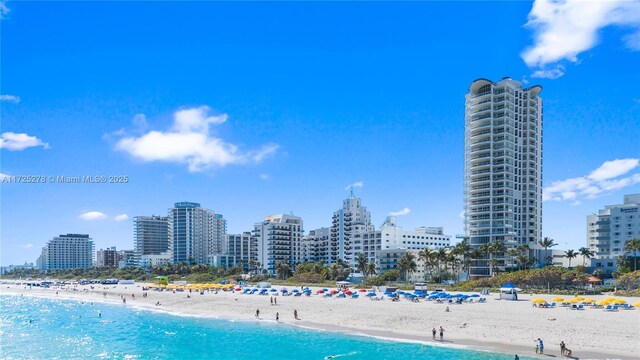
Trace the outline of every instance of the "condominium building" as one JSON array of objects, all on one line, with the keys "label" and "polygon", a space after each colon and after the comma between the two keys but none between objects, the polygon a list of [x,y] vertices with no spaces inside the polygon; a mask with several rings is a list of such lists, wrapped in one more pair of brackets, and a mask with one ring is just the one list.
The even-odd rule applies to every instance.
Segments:
[{"label": "condominium building", "polygon": [[251,232],[244,232],[241,234],[227,234],[225,237],[225,243],[224,245],[225,249],[224,254],[233,257],[233,263],[238,266],[242,266],[244,272],[255,271],[259,268],[258,263],[258,238],[252,236]]},{"label": "condominium building", "polygon": [[172,253],[169,221],[169,217],[152,215],[153,216],[138,216],[134,217],[134,244],[135,260],[138,265],[143,267],[163,265],[170,261]]},{"label": "condominium building", "polygon": [[316,229],[308,231],[308,233],[302,240],[303,261],[314,262],[321,261],[328,263],[329,257],[330,229],[326,227]]},{"label": "condominium building", "polygon": [[421,227],[417,228],[413,231],[404,231],[401,227],[397,225],[395,217],[389,215],[380,230],[381,234],[381,249],[401,249],[420,250],[426,248],[435,249],[450,247],[451,235],[444,235],[442,227]]},{"label": "condominium building", "polygon": [[301,218],[293,215],[279,214],[265,217],[264,221],[255,224],[252,234],[257,245],[257,257],[263,268],[267,270],[270,274],[275,274],[277,264],[281,262],[292,265],[303,260],[302,244],[303,222]]},{"label": "condominium building", "polygon": [[[542,129],[543,125],[541,87],[537,85],[523,89],[521,82],[506,78],[496,82],[481,78],[472,82],[465,103],[465,151],[464,174],[465,230],[471,248],[478,248],[484,244],[496,241],[504,243],[509,248],[527,244],[534,252],[537,248],[542,235]],[[480,259],[472,264],[470,271],[472,277],[491,276],[488,259]],[[498,255],[499,267],[506,266],[505,255]]]},{"label": "condominium building", "polygon": [[605,206],[605,208],[598,211],[598,214],[587,215],[587,247],[591,249],[595,254],[594,259],[615,259],[625,254],[624,248],[627,241],[636,238],[640,238],[640,194],[632,194],[624,196],[623,204]]},{"label": "condominium building", "polygon": [[102,249],[98,250],[96,254],[96,267],[118,267],[120,259],[119,253],[116,249],[116,247],[110,247],[112,248]]},{"label": "condominium building", "polygon": [[342,207],[333,214],[330,236],[328,263],[333,263],[340,259],[353,266],[358,253],[364,252],[363,234],[375,230],[374,226],[371,222],[371,217],[369,212],[366,208],[362,206],[361,199],[356,197],[352,191],[347,199],[343,200]]},{"label": "condominium building", "polygon": [[59,270],[79,268],[89,268],[93,267],[94,244],[92,239],[87,234],[68,234],[55,237],[46,244],[43,248],[40,256],[37,262],[40,269],[45,270]]},{"label": "condominium building", "polygon": [[202,208],[199,203],[187,202],[177,202],[174,207],[169,209],[169,232],[171,241],[174,263],[182,262],[204,264],[209,263],[209,257],[218,254],[222,254],[222,248],[226,231],[226,221],[221,214],[217,214],[212,210]]}]

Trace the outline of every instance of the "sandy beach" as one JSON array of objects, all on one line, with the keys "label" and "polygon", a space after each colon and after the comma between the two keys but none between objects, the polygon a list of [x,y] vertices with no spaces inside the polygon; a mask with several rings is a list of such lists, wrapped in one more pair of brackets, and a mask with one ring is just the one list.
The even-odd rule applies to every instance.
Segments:
[{"label": "sandy beach", "polygon": [[[23,285],[1,284],[0,294],[6,294],[113,303],[121,306],[136,307],[182,315],[253,321],[275,321],[275,314],[279,313],[281,323],[327,331],[333,331],[420,342],[438,346],[456,346],[521,355],[534,356],[535,340],[540,337],[545,342],[545,355],[539,358],[561,357],[559,343],[564,341],[575,357],[582,359],[640,359],[640,309],[607,312],[600,309],[572,310],[565,308],[546,309],[533,307],[530,294],[522,294],[520,301],[498,300],[496,293],[488,295],[486,303],[444,304],[423,300],[417,303],[406,300],[395,302],[389,300],[373,301],[363,296],[357,299],[327,298],[319,295],[303,296],[275,296],[278,305],[270,305],[270,296],[250,295],[233,292],[205,292],[203,296],[196,292],[147,291],[149,297],[143,298],[142,284],[128,285],[90,285],[69,286],[65,289],[29,287]],[[432,339],[432,328],[445,328],[444,342]],[[533,294],[533,297],[542,297],[548,300],[555,296]],[[640,298],[625,298],[628,303],[639,302]],[[256,309],[260,309],[260,320],[255,317]],[[294,319],[294,309],[298,312],[299,320]],[[607,296],[589,296],[599,300]],[[126,296],[126,304],[121,300],[121,295]]]}]

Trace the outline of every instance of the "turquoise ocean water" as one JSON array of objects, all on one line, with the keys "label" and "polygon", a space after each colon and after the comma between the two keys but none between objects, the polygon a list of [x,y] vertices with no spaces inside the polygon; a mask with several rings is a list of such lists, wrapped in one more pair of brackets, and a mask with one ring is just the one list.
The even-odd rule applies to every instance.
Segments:
[{"label": "turquoise ocean water", "polygon": [[0,359],[222,359],[323,359],[330,354],[341,360],[374,359],[513,359],[513,355],[491,353],[381,340],[369,337],[305,330],[286,325],[266,322],[235,322],[226,320],[183,317],[132,308],[127,306],[29,297],[0,296]]}]

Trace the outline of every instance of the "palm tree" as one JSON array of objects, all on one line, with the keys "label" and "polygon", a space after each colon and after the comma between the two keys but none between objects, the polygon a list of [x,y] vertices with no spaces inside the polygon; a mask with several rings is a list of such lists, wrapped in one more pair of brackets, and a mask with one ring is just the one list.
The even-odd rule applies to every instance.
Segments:
[{"label": "palm tree", "polygon": [[497,258],[499,254],[504,253],[506,250],[506,246],[503,242],[496,240],[490,245],[490,250],[491,254],[496,258],[491,257],[493,258],[491,259],[496,261],[491,261],[492,269],[492,275],[495,276],[495,272],[497,272],[497,268],[498,262]]},{"label": "palm tree", "polygon": [[626,242],[624,246],[624,250],[626,251],[633,252],[634,256],[634,271],[638,270],[637,269],[637,260],[638,256],[637,253],[640,252],[640,239],[636,238],[626,241]]},{"label": "palm tree", "polygon": [[289,265],[283,262],[279,262],[276,266],[276,272],[279,278],[282,278],[280,279],[285,280],[288,275],[290,271]]},{"label": "palm tree", "polygon": [[356,259],[357,270],[361,272],[362,273],[364,273],[367,267],[369,261],[368,260],[368,259],[364,253],[358,253]]},{"label": "palm tree", "polygon": [[[546,237],[538,243],[545,249],[545,253],[547,253],[548,249],[557,245],[552,238]],[[545,256],[545,262],[546,262],[545,266],[548,265],[550,265],[550,260],[549,262],[550,257],[549,256]]]},{"label": "palm tree", "polygon": [[583,266],[585,266],[586,260],[586,259],[590,259],[595,255],[593,251],[588,248],[584,247],[581,247],[578,251],[581,256],[582,254],[583,258]]},{"label": "palm tree", "polygon": [[371,276],[376,274],[376,268],[374,263],[368,263],[366,268],[365,271],[365,276]]},{"label": "palm tree", "polygon": [[447,253],[446,249],[442,248],[441,248],[437,250],[435,258],[437,261],[438,273],[439,281],[442,282],[442,264],[444,261],[445,265],[445,269],[446,267]]},{"label": "palm tree", "polygon": [[429,249],[427,248],[423,248],[425,249],[420,250],[418,254],[418,260],[423,261],[424,261],[425,281],[427,280],[427,271],[431,265],[430,259],[432,256],[433,252]]},{"label": "palm tree", "polygon": [[571,259],[577,257],[578,253],[571,249],[570,249],[566,251],[564,256],[568,258],[569,262],[568,267],[571,268]]},{"label": "palm tree", "polygon": [[408,275],[416,271],[417,269],[417,265],[415,261],[415,256],[408,252],[398,261],[397,267],[399,271],[405,275],[405,282],[408,278]]}]

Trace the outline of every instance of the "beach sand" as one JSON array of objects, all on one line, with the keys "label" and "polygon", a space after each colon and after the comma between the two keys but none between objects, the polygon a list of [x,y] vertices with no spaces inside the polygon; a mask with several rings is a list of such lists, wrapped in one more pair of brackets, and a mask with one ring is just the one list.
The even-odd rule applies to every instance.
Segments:
[{"label": "beach sand", "polygon": [[[542,338],[545,345],[545,358],[551,356],[561,358],[559,344],[563,340],[576,358],[584,359],[640,359],[640,309],[606,312],[600,309],[572,310],[565,308],[546,309],[532,307],[531,297],[541,297],[550,300],[554,295],[521,294],[520,301],[498,300],[496,293],[486,296],[487,302],[456,305],[444,304],[423,300],[418,303],[405,300],[394,302],[389,300],[373,301],[362,295],[357,299],[326,298],[319,295],[303,296],[277,296],[277,306],[270,305],[270,296],[247,295],[236,292],[207,292],[203,295],[197,293],[148,290],[148,298],[143,298],[142,284],[128,285],[98,285],[70,286],[66,289],[27,287],[23,285],[1,284],[0,294],[7,294],[114,303],[122,306],[137,307],[183,315],[254,321],[275,321],[276,311],[280,316],[280,322],[313,329],[365,335],[398,340],[417,341],[436,346],[457,346],[520,355],[533,356],[537,338]],[[442,326],[445,330],[444,341],[433,340],[431,330]],[[640,298],[625,298],[630,303],[639,302]],[[260,320],[255,320],[256,309],[260,310]],[[120,295],[126,295],[127,303],[123,304]],[[608,296],[588,296],[599,300]],[[294,319],[294,309],[298,312],[299,320]]]}]

